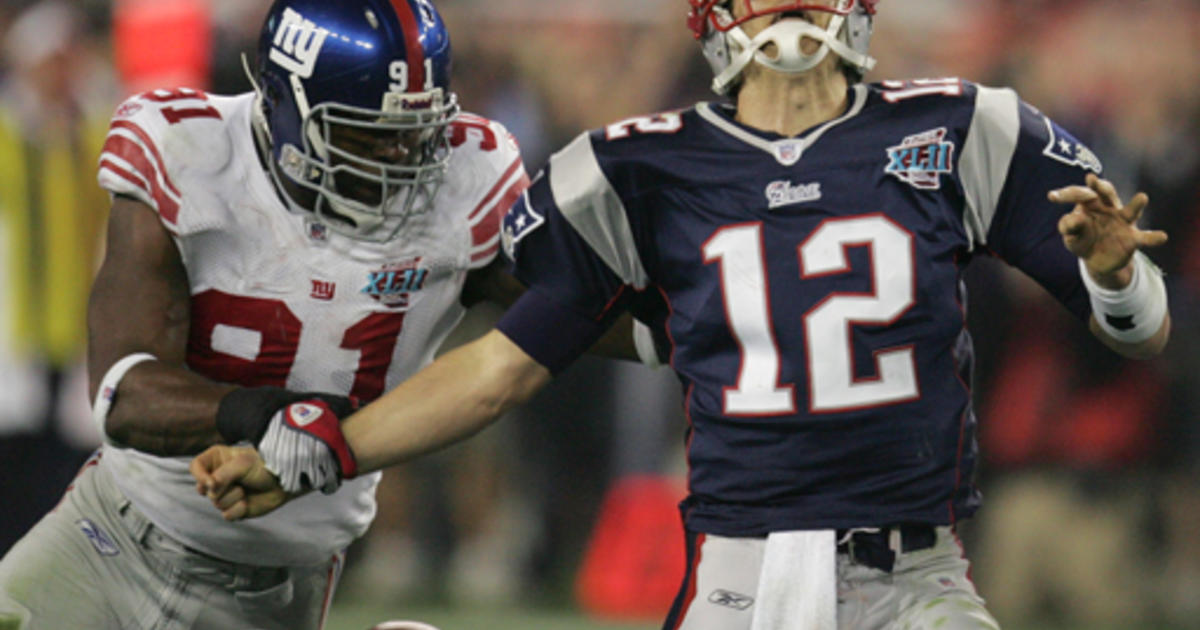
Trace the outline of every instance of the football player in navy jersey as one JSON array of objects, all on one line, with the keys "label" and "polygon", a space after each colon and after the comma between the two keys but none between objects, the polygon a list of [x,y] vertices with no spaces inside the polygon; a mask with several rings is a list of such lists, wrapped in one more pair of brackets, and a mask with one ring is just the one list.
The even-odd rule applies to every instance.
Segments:
[{"label": "football player in navy jersey", "polygon": [[689,24],[714,70],[714,91],[733,97],[730,105],[702,103],[690,109],[625,120],[582,135],[553,157],[505,219],[503,237],[516,274],[530,288],[487,336],[446,356],[342,423],[304,425],[288,448],[212,449],[193,461],[193,474],[226,518],[245,518],[272,510],[293,493],[328,483],[338,461],[356,461],[359,473],[397,463],[470,435],[530,396],[586,349],[622,311],[631,310],[647,327],[644,348],[669,360],[685,389],[689,495],[681,505],[689,559],[686,577],[663,628],[675,630],[886,628],[997,628],[972,584],[954,527],[978,508],[976,422],[971,400],[972,346],[965,324],[964,268],[977,255],[995,255],[1035,279],[1117,353],[1136,358],[1156,356],[1168,341],[1169,319],[1161,273],[1139,249],[1164,243],[1167,235],[1136,226],[1148,199],[1140,193],[1124,204],[1091,150],[1013,92],[952,79],[860,83],[875,61],[866,52],[877,0],[690,0]]}]

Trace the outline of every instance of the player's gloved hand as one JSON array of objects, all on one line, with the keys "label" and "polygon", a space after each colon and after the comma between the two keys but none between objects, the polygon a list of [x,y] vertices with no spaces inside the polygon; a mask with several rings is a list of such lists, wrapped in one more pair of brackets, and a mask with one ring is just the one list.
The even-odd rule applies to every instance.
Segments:
[{"label": "player's gloved hand", "polygon": [[355,409],[352,404],[336,404],[342,401],[326,401],[317,398],[290,404],[276,412],[272,417],[257,448],[269,470],[276,475],[283,490],[293,494],[316,488],[327,494],[335,492],[343,479],[353,478],[357,473],[356,461],[340,429],[341,417],[348,415]]},{"label": "player's gloved hand", "polygon": [[295,392],[280,387],[262,386],[235,389],[221,399],[216,416],[216,428],[227,444],[236,444],[245,440],[257,446],[266,432],[267,428],[277,411],[293,403],[304,401],[320,400],[331,406],[343,418],[358,407],[357,400],[347,397],[315,392]]}]

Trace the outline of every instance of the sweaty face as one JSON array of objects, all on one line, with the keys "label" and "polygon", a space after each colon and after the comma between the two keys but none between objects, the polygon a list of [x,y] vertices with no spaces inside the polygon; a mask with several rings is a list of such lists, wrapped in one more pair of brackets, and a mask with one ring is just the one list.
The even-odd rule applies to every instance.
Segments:
[{"label": "sweaty face", "polygon": [[[335,150],[331,152],[330,162],[334,167],[346,166],[373,176],[382,177],[388,173],[390,167],[409,167],[419,165],[424,157],[426,143],[422,136],[429,135],[418,130],[392,130],[372,129],[347,125],[331,124],[329,130],[329,142]],[[337,170],[335,177],[336,186],[339,193],[369,205],[379,204],[385,196],[398,192],[394,186],[385,188],[380,182],[354,173],[348,170]]]}]

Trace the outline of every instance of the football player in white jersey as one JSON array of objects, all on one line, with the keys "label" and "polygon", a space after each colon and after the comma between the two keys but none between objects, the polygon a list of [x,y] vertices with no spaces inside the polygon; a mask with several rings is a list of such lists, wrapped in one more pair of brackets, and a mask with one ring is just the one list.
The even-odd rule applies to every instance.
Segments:
[{"label": "football player in white jersey", "polygon": [[[376,475],[364,475],[328,496],[313,495],[260,522],[228,523],[194,492],[187,457],[214,443],[258,442],[278,409],[302,423],[324,415],[344,416],[426,365],[469,305],[485,298],[504,303],[522,289],[496,261],[501,216],[529,183],[516,143],[500,124],[462,112],[449,84],[451,46],[445,25],[429,0],[278,0],[267,14],[258,49],[253,92],[221,97],[190,89],[158,90],[130,98],[117,109],[99,164],[99,183],[113,195],[107,254],[91,294],[89,361],[95,420],[107,441],[81,472],[61,501],[0,563],[0,617],[24,630],[171,628],[313,630],[322,627],[348,544],[365,532],[375,513]],[[342,461],[341,473],[352,474],[354,461]]]}]

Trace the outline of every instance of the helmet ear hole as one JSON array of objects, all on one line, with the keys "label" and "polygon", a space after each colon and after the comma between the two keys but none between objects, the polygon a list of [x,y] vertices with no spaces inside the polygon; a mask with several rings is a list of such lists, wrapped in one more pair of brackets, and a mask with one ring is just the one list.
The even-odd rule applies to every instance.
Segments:
[{"label": "helmet ear hole", "polygon": [[262,91],[262,111],[265,116],[270,117],[272,113],[276,108],[279,101],[279,96],[278,91],[274,86],[267,84]]}]

